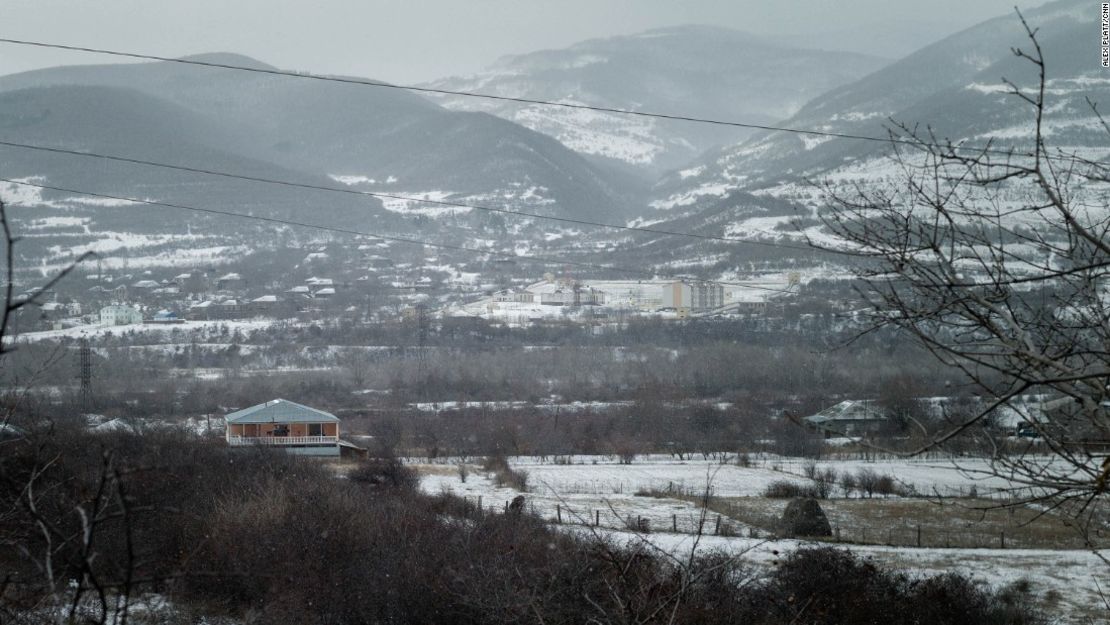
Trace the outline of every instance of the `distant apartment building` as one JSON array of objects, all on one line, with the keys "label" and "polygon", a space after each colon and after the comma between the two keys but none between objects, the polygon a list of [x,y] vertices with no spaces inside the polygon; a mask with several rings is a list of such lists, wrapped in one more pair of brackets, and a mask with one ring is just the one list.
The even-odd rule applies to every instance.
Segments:
[{"label": "distant apartment building", "polygon": [[725,305],[723,286],[719,284],[707,283],[702,282],[693,284],[681,281],[664,284],[663,291],[662,306],[666,308],[698,310],[711,310]]}]

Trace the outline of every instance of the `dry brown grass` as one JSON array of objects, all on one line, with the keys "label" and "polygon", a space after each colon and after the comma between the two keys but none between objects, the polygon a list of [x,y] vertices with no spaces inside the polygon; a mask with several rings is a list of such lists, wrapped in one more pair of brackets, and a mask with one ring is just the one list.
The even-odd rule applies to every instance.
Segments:
[{"label": "dry brown grass", "polygon": [[[1088,537],[1097,549],[1110,546],[1110,528],[1095,529],[1086,538],[1077,528],[1073,520],[1057,514],[1043,514],[1029,507],[999,509],[996,502],[974,499],[949,500],[939,503],[931,500],[899,498],[875,499],[830,499],[819,502],[841,542],[903,546],[985,548],[1088,549]],[[708,506],[712,511],[772,534],[775,530],[788,500],[747,497],[743,498],[713,498]],[[695,503],[700,503],[700,498],[689,498]]]},{"label": "dry brown grass", "polygon": [[[414,471],[420,476],[432,475],[445,476],[457,476],[459,472],[458,467],[454,465],[432,464],[409,464],[408,467]],[[467,465],[467,470],[471,473],[482,470],[476,465]]]}]

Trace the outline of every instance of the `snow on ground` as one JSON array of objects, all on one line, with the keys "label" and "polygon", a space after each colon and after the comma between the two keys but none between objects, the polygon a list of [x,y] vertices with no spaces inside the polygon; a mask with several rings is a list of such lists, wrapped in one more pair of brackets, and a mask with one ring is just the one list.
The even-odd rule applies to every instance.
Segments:
[{"label": "snow on ground", "polygon": [[686,169],[679,171],[679,175],[681,179],[685,179],[697,176],[703,173],[706,169],[706,165],[702,165]]},{"label": "snow on ground", "polygon": [[249,319],[241,320],[186,321],[178,324],[132,324],[111,326],[95,324],[79,326],[64,329],[22,333],[12,338],[16,342],[32,342],[70,338],[93,338],[111,334],[116,336],[132,332],[138,333],[167,334],[174,332],[196,332],[201,333],[220,332],[226,327],[229,332],[239,331],[245,333],[266,328],[277,322],[273,319]]},{"label": "snow on ground", "polygon": [[[665,456],[647,456],[625,465],[612,456],[519,457],[509,459],[514,469],[527,473],[530,492],[525,494],[528,509],[553,522],[561,513],[564,531],[602,536],[626,545],[649,544],[651,549],[686,558],[694,548],[698,553],[723,552],[760,566],[770,566],[784,554],[807,545],[826,544],[790,539],[751,538],[745,525],[732,521],[733,537],[694,534],[700,523],[711,533],[717,515],[703,517],[699,509],[689,502],[663,497],[636,496],[638,489],[703,489],[710,479],[715,494],[722,496],[756,496],[768,482],[780,479],[804,482],[801,473],[805,460],[767,455],[756,459],[756,466],[744,467],[702,459],[682,461]],[[1082,616],[1101,604],[1099,581],[1110,576],[1109,567],[1092,552],[1083,550],[926,548],[920,549],[865,545],[844,545],[849,550],[880,563],[922,574],[963,573],[997,587],[1027,578],[1038,598],[1051,591],[1060,600],[1058,615],[1066,622],[1085,622]],[[972,484],[982,487],[1000,484],[969,474],[944,461],[903,459],[868,462],[863,460],[829,460],[817,466],[844,472],[866,468],[893,475],[926,491],[930,485],[955,487]],[[520,492],[496,485],[492,476],[472,466],[465,483],[451,464],[425,466],[420,488],[429,493],[449,492],[467,498],[470,502],[498,512]],[[628,518],[646,518],[651,534],[626,532]],[[986,462],[962,459],[961,463],[972,468],[985,468]],[[677,524],[679,532],[671,532],[672,524]]]},{"label": "snow on ground", "polygon": [[[1024,579],[1032,581],[1032,592],[1040,597],[1053,590],[1060,602],[1058,617],[1065,623],[1092,623],[1085,615],[1098,610],[1106,584],[1103,580],[1110,576],[1110,567],[1091,551],[1079,550],[921,549],[856,545],[844,545],[853,553],[892,567],[903,568],[918,574],[935,575],[954,572],[968,575],[997,588]],[[652,548],[681,558],[688,557],[693,548],[699,553],[713,552],[731,554],[755,564],[770,566],[783,555],[804,546],[825,544],[794,540],[768,540],[743,537],[696,536],[668,533],[635,534],[629,531],[594,530],[625,545],[649,544]],[[586,528],[577,527],[567,530],[583,534],[589,533]]]},{"label": "snow on ground", "polygon": [[650,207],[660,210],[669,210],[677,207],[690,205],[707,196],[723,197],[738,186],[732,182],[707,182],[697,187],[678,193],[674,194],[663,200],[656,200],[650,203]]},{"label": "snow on ground", "polygon": [[11,179],[11,182],[4,181],[0,183],[0,196],[11,206],[37,206],[60,207],[56,202],[44,200],[42,196],[43,188],[30,185],[46,184],[46,176],[30,176],[28,177]]},{"label": "snow on ground", "polygon": [[391,198],[380,197],[383,207],[387,210],[403,214],[410,214],[434,217],[469,212],[469,208],[437,204],[434,203],[447,201],[455,195],[452,191],[431,190],[433,191],[409,192],[398,193],[398,197]]},{"label": "snow on ground", "polygon": [[[805,459],[763,454],[750,456],[751,466],[743,467],[734,463],[735,457],[728,457],[724,460],[695,458],[684,460],[665,455],[640,456],[628,465],[615,456],[586,456],[510,457],[512,468],[528,473],[530,489],[535,496],[554,497],[577,495],[596,496],[627,496],[646,491],[671,492],[700,495],[708,486],[712,495],[727,498],[760,496],[770,483],[784,480],[803,485],[812,483],[804,475]],[[989,475],[990,463],[986,459],[960,458],[955,460],[935,459],[904,459],[882,460],[847,459],[825,460],[815,463],[819,470],[833,469],[839,474],[870,470],[882,475],[891,475],[903,485],[924,494],[938,492],[942,495],[949,495],[975,487],[983,495],[1014,486],[1004,479]],[[429,410],[439,403],[421,407]]]},{"label": "snow on ground", "polygon": [[[893,476],[904,485],[913,487],[917,492],[928,493],[937,490],[943,495],[973,486],[983,494],[1012,486],[1007,480],[989,475],[990,469],[989,461],[979,458],[960,458],[951,460],[907,458],[894,460],[824,460],[816,463],[818,470],[833,469],[839,474],[856,472],[866,469]],[[777,458],[771,462],[781,467],[781,471],[803,475],[805,460],[798,458]]]},{"label": "snow on ground", "polygon": [[86,226],[93,220],[89,217],[69,217],[55,216],[41,218],[31,219],[19,224],[22,228],[34,230],[61,228],[69,228]]},{"label": "snow on ground", "polygon": [[731,223],[726,226],[724,236],[731,238],[782,238],[794,232],[794,230],[776,231],[775,228],[781,225],[790,223],[795,217],[788,215],[766,217],[754,217]]},{"label": "snow on ground", "polygon": [[149,235],[126,232],[101,231],[96,234],[96,239],[79,245],[66,247],[61,245],[49,247],[48,252],[55,257],[72,257],[88,252],[93,252],[99,255],[121,250],[129,250],[162,246],[172,243],[187,242],[195,243],[208,237],[200,235],[182,235],[178,234],[158,235]]},{"label": "snow on ground", "polygon": [[[528,510],[550,521],[560,518],[567,524],[590,525],[596,521],[600,527],[624,528],[629,520],[645,519],[653,528],[671,528],[677,526],[680,532],[694,532],[702,516],[698,506],[681,500],[639,497],[632,493],[616,494],[560,493],[543,489],[542,483],[526,495]],[[472,504],[476,505],[480,496],[483,508],[500,511],[521,492],[507,487],[498,487],[491,476],[473,468],[464,484],[456,473],[425,475],[421,481],[421,489],[430,494],[446,492],[465,498]]]},{"label": "snow on ground", "polygon": [[349,175],[329,174],[330,178],[345,185],[352,186],[362,184],[393,184],[399,180],[395,176],[389,175],[381,180],[361,175]]},{"label": "snow on ground", "polygon": [[79,196],[75,197],[71,197],[61,200],[62,203],[71,204],[76,204],[103,208],[116,207],[131,206],[140,204],[140,202],[129,200],[112,198],[92,197]]},{"label": "snow on ground", "polygon": [[[513,120],[530,129],[553,136],[566,146],[578,152],[599,155],[635,164],[650,164],[665,149],[657,134],[655,120],[624,116],[588,110],[545,106],[528,106],[520,109],[513,115]],[[570,104],[583,104],[573,100],[560,100]]]},{"label": "snow on ground", "polygon": [[663,456],[651,456],[644,460],[638,460],[630,464],[621,464],[617,458],[607,459],[603,457],[580,458],[586,462],[579,464],[553,464],[530,458],[512,459],[513,468],[527,472],[537,492],[608,494],[633,494],[639,491],[663,491],[672,490],[696,494],[703,492],[709,483],[713,495],[724,497],[758,496],[772,481],[785,480],[805,484],[810,482],[803,477],[795,477],[769,468],[755,467],[745,468],[713,461],[695,460],[680,461]]},{"label": "snow on ground", "polygon": [[[234,263],[257,249],[247,245],[215,245],[203,247],[177,247],[156,253],[140,256],[128,256],[120,255],[99,257],[99,263],[102,268],[112,270],[127,269],[177,268],[175,267],[191,268],[200,265],[222,265]],[[56,260],[63,262],[44,262],[28,269],[37,272],[44,277],[51,276],[68,267],[71,260],[77,257],[75,253],[72,257],[57,256]],[[129,247],[118,250],[122,253],[126,253]]]},{"label": "snow on ground", "polygon": [[483,408],[493,410],[499,410],[523,408],[532,408],[551,412],[574,413],[587,411],[600,412],[616,408],[621,408],[633,405],[632,401],[615,401],[611,402],[595,401],[575,401],[563,403],[554,402],[548,403],[534,403],[516,400],[504,401],[446,401],[409,403],[410,407],[423,412],[436,412],[457,410],[469,408]]}]

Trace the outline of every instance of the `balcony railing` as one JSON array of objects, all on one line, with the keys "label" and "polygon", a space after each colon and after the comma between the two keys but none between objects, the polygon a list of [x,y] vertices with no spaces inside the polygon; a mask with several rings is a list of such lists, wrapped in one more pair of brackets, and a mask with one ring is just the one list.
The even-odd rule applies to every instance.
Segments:
[{"label": "balcony railing", "polygon": [[333,445],[338,444],[339,436],[261,436],[257,437],[239,436],[229,436],[227,440],[230,446],[269,445],[277,446],[300,445]]}]

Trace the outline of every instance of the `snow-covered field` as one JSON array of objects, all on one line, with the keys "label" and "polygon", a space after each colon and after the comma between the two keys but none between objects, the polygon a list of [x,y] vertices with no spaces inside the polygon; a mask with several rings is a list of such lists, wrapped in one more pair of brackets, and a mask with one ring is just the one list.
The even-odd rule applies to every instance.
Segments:
[{"label": "snow-covered field", "polygon": [[[752,456],[752,466],[744,467],[712,460],[677,460],[667,456],[647,456],[629,464],[620,464],[616,458],[579,456],[570,458],[576,464],[556,464],[526,457],[514,459],[513,466],[529,473],[532,482],[538,488],[546,487],[556,492],[631,493],[641,490],[679,490],[687,492],[701,492],[709,485],[713,495],[721,497],[759,496],[770,482],[781,480],[809,483],[803,474],[805,459],[768,456]],[[827,460],[816,463],[819,469],[832,469],[840,473],[852,473],[865,469],[894,476],[901,483],[923,493],[932,492],[934,488],[945,492],[973,487],[984,493],[1009,486],[1004,480],[978,473],[989,469],[988,463],[980,459],[961,459],[957,464],[944,460],[901,459],[875,461],[853,460]]]},{"label": "snow-covered field", "polygon": [[142,324],[110,325],[91,324],[62,329],[22,333],[14,337],[14,342],[32,342],[70,338],[94,338],[109,334],[117,336],[132,333],[148,333],[162,335],[169,335],[175,332],[205,334],[222,332],[225,327],[230,332],[248,333],[252,331],[266,328],[275,323],[275,319],[257,319],[231,320],[187,321],[176,324]]},{"label": "snow-covered field", "polygon": [[[681,556],[689,555],[691,549],[731,553],[759,565],[769,565],[784,553],[812,543],[793,539],[753,538],[751,528],[737,521],[726,521],[732,536],[694,536],[700,523],[711,535],[718,515],[702,512],[695,504],[680,499],[637,495],[646,490],[699,493],[709,485],[714,495],[725,497],[757,497],[769,482],[786,479],[800,484],[809,481],[802,475],[805,459],[773,456],[755,457],[750,467],[701,459],[679,460],[666,456],[644,456],[627,465],[612,456],[510,457],[511,467],[528,475],[529,492],[525,494],[528,509],[553,522],[560,517],[567,532],[597,533],[628,544],[647,540],[651,549]],[[1028,578],[1036,595],[1058,601],[1063,622],[1076,622],[1100,601],[1099,580],[1110,579],[1110,567],[1093,552],[1084,550],[925,548],[904,548],[873,545],[851,545],[846,548],[884,564],[924,574],[962,572],[997,587]],[[959,467],[943,460],[827,460],[817,466],[850,473],[864,468],[892,476],[924,493],[975,487],[981,492],[1009,486],[998,478],[986,478],[976,472],[989,468],[984,460],[961,459]],[[440,460],[438,465],[419,465],[422,489],[429,493],[450,492],[498,512],[521,492],[496,485],[494,477],[471,464],[465,482],[450,460]],[[650,526],[651,534],[627,532],[629,521],[643,518]]]},{"label": "snow-covered field", "polygon": [[[1093,552],[1081,550],[921,549],[858,545],[846,546],[855,553],[885,565],[901,568],[924,575],[935,575],[953,572],[961,573],[997,588],[1025,579],[1032,583],[1031,593],[1047,604],[1058,601],[1058,609],[1050,605],[1045,606],[1062,623],[1096,623],[1091,614],[1099,614],[1110,573],[1110,567]],[[812,543],[795,540],[768,540],[743,537],[695,536],[670,533],[641,534],[615,530],[588,530],[584,528],[567,528],[576,532],[596,531],[625,544],[647,543],[651,549],[681,557],[687,557],[695,547],[698,553],[718,552],[732,554],[754,564],[769,566],[783,554]]]}]

